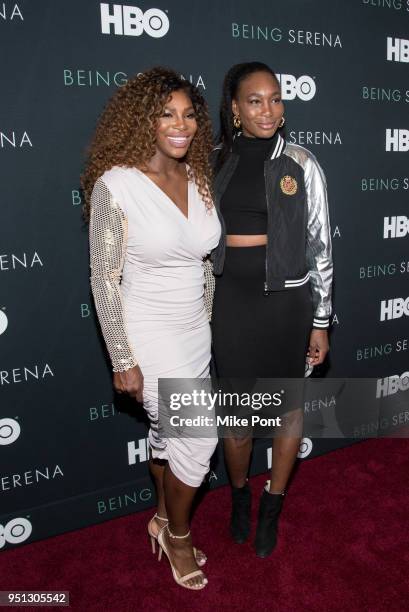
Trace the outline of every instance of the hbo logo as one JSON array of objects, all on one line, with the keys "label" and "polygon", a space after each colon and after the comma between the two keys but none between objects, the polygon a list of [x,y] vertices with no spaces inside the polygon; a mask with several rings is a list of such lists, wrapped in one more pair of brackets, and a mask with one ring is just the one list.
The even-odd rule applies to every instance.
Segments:
[{"label": "hbo logo", "polygon": [[386,129],[386,151],[398,151],[405,152],[409,151],[409,130],[405,129]]},{"label": "hbo logo", "polygon": [[113,12],[110,14],[109,4],[100,3],[101,17],[101,31],[105,34],[111,34],[111,24],[114,30],[115,35],[139,36],[145,32],[150,36],[156,38],[160,38],[166,35],[169,29],[169,20],[166,14],[159,9],[153,8],[149,9],[144,13],[140,8],[133,6],[124,6],[117,4],[113,4]]},{"label": "hbo logo", "polygon": [[128,462],[130,466],[136,464],[136,458],[138,457],[139,462],[144,462],[148,461],[149,457],[149,438],[138,439],[138,446],[136,446],[135,441],[128,442]]},{"label": "hbo logo", "polygon": [[388,396],[396,393],[399,391],[405,391],[409,389],[409,372],[404,372],[401,376],[395,375],[377,380],[377,386],[376,397],[378,398]]},{"label": "hbo logo", "polygon": [[397,238],[406,237],[409,233],[409,218],[403,215],[400,216],[384,217],[384,228],[383,237],[384,239],[391,238]]},{"label": "hbo logo", "polygon": [[21,430],[19,423],[15,420],[10,418],[4,418],[0,420],[0,445],[8,445],[16,441],[20,434]]},{"label": "hbo logo", "polygon": [[32,524],[27,519],[21,518],[15,518],[10,521],[4,526],[0,524],[0,549],[4,547],[6,543],[14,544],[18,544],[24,541],[29,538],[32,532]]},{"label": "hbo logo", "polygon": [[8,326],[8,319],[5,313],[1,310],[0,311],[0,335],[5,332]]},{"label": "hbo logo", "polygon": [[386,300],[381,300],[381,308],[380,321],[400,318],[405,315],[405,316],[409,316],[409,297],[405,298],[397,298]]},{"label": "hbo logo", "polygon": [[392,61],[405,63],[409,63],[409,40],[389,37],[387,37],[387,60]]},{"label": "hbo logo", "polygon": [[[298,458],[301,459],[305,458],[311,453],[313,446],[312,440],[309,438],[302,438],[300,442],[300,446],[297,455]],[[271,469],[272,465],[272,449],[271,447],[267,449],[267,469]]]},{"label": "hbo logo", "polygon": [[312,440],[309,438],[302,438],[300,444],[299,450],[297,456],[299,458],[304,458],[308,456],[311,453],[313,446]]},{"label": "hbo logo", "polygon": [[310,76],[304,75],[300,76],[297,80],[296,76],[285,74],[277,74],[277,77],[280,83],[281,87],[282,98],[285,100],[292,100],[297,97],[303,101],[309,101],[315,96],[316,90],[316,85],[314,80]]}]

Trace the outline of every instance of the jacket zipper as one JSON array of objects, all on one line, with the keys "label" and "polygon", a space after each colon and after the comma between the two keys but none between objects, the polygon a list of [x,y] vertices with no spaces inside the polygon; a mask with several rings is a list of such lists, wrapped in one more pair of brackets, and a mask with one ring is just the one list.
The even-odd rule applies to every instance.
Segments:
[{"label": "jacket zipper", "polygon": [[269,208],[267,190],[266,164],[267,163],[265,160],[264,165],[264,172],[265,188],[265,192],[267,211],[267,241],[265,259],[265,272],[264,293],[266,295],[268,295],[268,285],[267,278],[268,280],[267,267],[267,257],[268,241],[269,237],[268,235],[269,215]]}]

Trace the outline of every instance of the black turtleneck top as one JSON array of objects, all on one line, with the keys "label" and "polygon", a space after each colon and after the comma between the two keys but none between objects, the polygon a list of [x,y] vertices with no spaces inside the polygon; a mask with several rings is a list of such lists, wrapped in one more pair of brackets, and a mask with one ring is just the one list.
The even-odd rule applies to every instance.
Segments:
[{"label": "black turtleneck top", "polygon": [[239,162],[221,200],[221,211],[225,221],[227,234],[246,235],[267,234],[267,203],[265,191],[264,164],[273,145],[275,135],[271,138],[258,138],[246,137],[241,134],[236,137],[233,144],[233,152],[239,155]]}]

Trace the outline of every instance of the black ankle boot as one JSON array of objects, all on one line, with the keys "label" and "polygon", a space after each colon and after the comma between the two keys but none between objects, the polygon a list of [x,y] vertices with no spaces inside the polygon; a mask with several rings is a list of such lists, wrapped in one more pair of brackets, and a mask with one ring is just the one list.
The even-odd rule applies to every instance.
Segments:
[{"label": "black ankle boot", "polygon": [[255,540],[256,556],[263,558],[268,556],[276,546],[277,540],[277,535],[278,521],[282,506],[284,494],[270,494],[264,488],[260,501],[258,516],[258,521]]},{"label": "black ankle boot", "polygon": [[237,543],[244,543],[248,538],[250,531],[251,499],[251,491],[249,485],[247,484],[240,488],[232,487],[232,510],[231,515],[230,530],[233,540]]}]

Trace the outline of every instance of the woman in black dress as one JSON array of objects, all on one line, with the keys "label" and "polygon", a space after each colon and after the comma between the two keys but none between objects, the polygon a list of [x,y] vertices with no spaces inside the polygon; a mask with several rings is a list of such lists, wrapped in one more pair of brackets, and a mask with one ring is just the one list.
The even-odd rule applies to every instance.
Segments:
[{"label": "woman in black dress", "polygon": [[[221,110],[221,127],[219,143],[214,152],[215,201],[223,226],[222,240],[212,254],[213,268],[216,280],[212,320],[213,344],[217,373],[220,379],[304,377],[306,361],[312,366],[322,363],[328,350],[328,329],[331,306],[332,257],[325,177],[313,154],[300,146],[286,143],[282,130],[285,121],[279,83],[273,71],[265,64],[253,62],[233,66],[225,77]],[[261,496],[255,545],[257,556],[264,557],[270,554],[276,544],[278,518],[289,477],[299,449],[303,411],[299,404],[286,415],[296,433],[274,438],[271,476]],[[251,435],[240,436],[224,439],[225,458],[232,486],[231,534],[236,543],[244,542],[249,536],[251,496],[247,480],[252,444]]]}]

